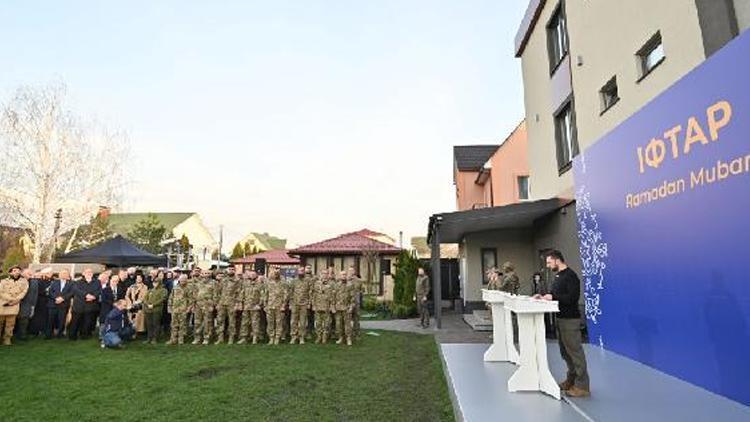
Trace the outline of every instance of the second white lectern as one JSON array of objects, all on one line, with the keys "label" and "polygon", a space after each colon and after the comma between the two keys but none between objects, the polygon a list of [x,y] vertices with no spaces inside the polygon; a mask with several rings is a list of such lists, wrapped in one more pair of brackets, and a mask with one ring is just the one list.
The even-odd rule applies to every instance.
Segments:
[{"label": "second white lectern", "polygon": [[484,361],[489,362],[511,362],[517,364],[519,363],[519,354],[514,343],[512,321],[510,310],[505,305],[506,301],[512,300],[512,295],[503,291],[482,289],[482,296],[483,300],[490,305],[492,313],[493,329],[493,342],[489,349],[484,353]]},{"label": "second white lectern", "polygon": [[541,391],[560,400],[560,389],[550,372],[547,357],[547,346],[544,319],[545,313],[559,312],[558,302],[539,300],[526,296],[512,296],[510,300],[506,300],[504,306],[511,311],[517,314],[519,329],[520,366],[508,381],[508,387],[510,392],[523,391]]}]

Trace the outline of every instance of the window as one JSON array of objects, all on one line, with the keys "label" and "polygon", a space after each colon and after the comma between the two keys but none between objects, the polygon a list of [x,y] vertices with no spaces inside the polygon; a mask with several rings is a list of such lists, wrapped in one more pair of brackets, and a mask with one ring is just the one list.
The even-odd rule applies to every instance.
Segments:
[{"label": "window", "polygon": [[611,79],[602,87],[600,91],[601,107],[601,112],[602,114],[610,108],[619,101],[619,97],[616,76]]},{"label": "window", "polygon": [[640,78],[639,81],[644,78],[665,60],[665,56],[664,49],[660,32],[658,32],[652,37],[636,54],[639,67]]},{"label": "window", "polygon": [[481,251],[482,280],[482,284],[488,284],[489,281],[487,276],[487,272],[490,268],[497,267],[497,252],[496,248],[482,248]]},{"label": "window", "polygon": [[529,176],[517,176],[518,190],[518,200],[529,200]]},{"label": "window", "polygon": [[334,266],[334,257],[332,256],[327,256],[326,259],[326,267],[329,268],[333,268]]},{"label": "window", "polygon": [[550,72],[554,72],[559,65],[568,53],[568,40],[566,19],[564,13],[564,2],[561,2],[557,9],[554,13],[547,26],[548,51],[550,63]]},{"label": "window", "polygon": [[569,169],[573,158],[579,153],[579,149],[576,137],[575,120],[573,109],[573,103],[571,100],[561,108],[559,112],[555,115],[555,131],[557,151],[558,167],[561,174]]}]

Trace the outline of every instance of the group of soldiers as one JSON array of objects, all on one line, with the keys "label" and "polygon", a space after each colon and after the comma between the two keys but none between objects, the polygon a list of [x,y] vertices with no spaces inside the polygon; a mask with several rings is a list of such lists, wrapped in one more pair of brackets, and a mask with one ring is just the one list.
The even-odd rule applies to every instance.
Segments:
[{"label": "group of soldiers", "polygon": [[505,262],[500,269],[493,267],[488,270],[488,282],[487,289],[492,290],[498,290],[513,294],[518,294],[520,287],[520,281],[515,272],[515,265],[510,262]]},{"label": "group of soldiers", "polygon": [[289,280],[282,279],[279,269],[270,269],[267,277],[250,270],[237,274],[232,267],[222,273],[196,269],[190,275],[182,274],[174,286],[167,303],[168,312],[171,316],[171,335],[167,344],[184,344],[192,315],[193,323],[193,344],[209,345],[215,336],[214,344],[242,344],[250,342],[256,344],[264,340],[264,330],[269,344],[277,345],[289,338],[289,344],[304,344],[308,336],[309,326],[314,326],[315,344],[324,344],[335,337],[337,344],[352,345],[352,340],[359,336],[359,322],[362,282],[356,275],[354,268],[336,273],[333,268],[324,269],[316,277],[309,266],[299,268],[295,277]]}]

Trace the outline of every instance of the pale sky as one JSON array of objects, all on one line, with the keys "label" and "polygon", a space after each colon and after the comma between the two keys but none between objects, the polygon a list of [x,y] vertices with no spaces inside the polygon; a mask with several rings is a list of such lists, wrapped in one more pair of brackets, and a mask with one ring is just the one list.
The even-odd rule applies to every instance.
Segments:
[{"label": "pale sky", "polygon": [[132,181],[122,211],[197,211],[216,236],[220,224],[225,226],[225,251],[247,232],[260,231],[289,239],[290,247],[366,227],[397,237],[402,230],[406,245],[411,236],[425,235],[430,214],[455,210],[455,193],[452,181],[452,145],[500,143],[523,117],[523,93],[519,60],[513,57],[513,40],[528,0],[214,1],[59,1],[5,0],[0,3],[0,95],[4,100],[21,84],[67,83],[72,108],[79,114],[128,131],[135,161],[130,164]]}]

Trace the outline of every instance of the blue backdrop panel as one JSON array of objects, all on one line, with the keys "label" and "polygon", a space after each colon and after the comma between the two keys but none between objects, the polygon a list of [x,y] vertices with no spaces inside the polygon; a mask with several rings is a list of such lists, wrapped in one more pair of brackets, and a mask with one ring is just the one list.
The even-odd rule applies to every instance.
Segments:
[{"label": "blue backdrop panel", "polygon": [[578,218],[588,325],[592,342],[744,404],[750,405],[750,212],[750,32],[745,32],[580,155],[574,162]]}]

